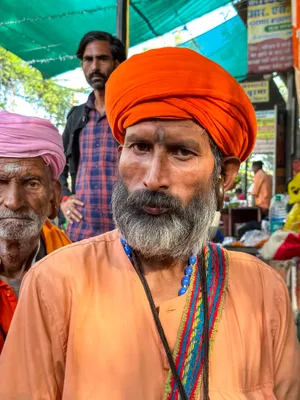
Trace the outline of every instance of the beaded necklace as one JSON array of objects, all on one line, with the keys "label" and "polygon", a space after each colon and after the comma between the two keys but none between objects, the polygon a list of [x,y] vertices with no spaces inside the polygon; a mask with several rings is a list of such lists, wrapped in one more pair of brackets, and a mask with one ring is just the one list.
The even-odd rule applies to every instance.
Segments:
[{"label": "beaded necklace", "polygon": [[[181,281],[181,287],[178,292],[178,296],[181,296],[185,294],[190,284],[191,275],[192,275],[194,267],[196,266],[197,261],[197,257],[195,256],[191,256],[188,260],[188,264],[184,271],[184,275]],[[125,239],[121,238],[121,242],[123,246],[125,252],[132,264],[132,252],[131,248],[128,244]]]}]

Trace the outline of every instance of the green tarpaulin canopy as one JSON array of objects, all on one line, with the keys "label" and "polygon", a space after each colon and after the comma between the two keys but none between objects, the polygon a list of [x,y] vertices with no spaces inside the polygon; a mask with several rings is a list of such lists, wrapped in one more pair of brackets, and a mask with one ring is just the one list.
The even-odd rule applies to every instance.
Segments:
[{"label": "green tarpaulin canopy", "polygon": [[[1,0],[0,25],[0,45],[27,61],[40,70],[45,78],[51,77],[73,69],[80,65],[77,60],[73,57],[80,39],[87,32],[93,30],[103,30],[114,34],[116,30],[116,0],[70,0],[56,1],[50,0],[46,1],[36,0],[27,1],[23,0]],[[138,0],[130,2],[130,47],[170,31],[210,12],[228,3],[228,0]]]}]

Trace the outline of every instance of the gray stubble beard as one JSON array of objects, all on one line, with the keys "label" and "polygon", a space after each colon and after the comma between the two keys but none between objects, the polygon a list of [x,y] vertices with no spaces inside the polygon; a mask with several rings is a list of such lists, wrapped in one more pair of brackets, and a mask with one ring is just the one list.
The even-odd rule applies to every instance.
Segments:
[{"label": "gray stubble beard", "polygon": [[[39,235],[46,218],[42,218],[38,215],[32,211],[24,212],[20,213],[7,210],[7,211],[4,210],[0,212],[0,239],[19,241],[23,241],[26,242],[30,239]],[[15,218],[17,217],[21,219],[9,220],[5,220],[5,218]]]}]

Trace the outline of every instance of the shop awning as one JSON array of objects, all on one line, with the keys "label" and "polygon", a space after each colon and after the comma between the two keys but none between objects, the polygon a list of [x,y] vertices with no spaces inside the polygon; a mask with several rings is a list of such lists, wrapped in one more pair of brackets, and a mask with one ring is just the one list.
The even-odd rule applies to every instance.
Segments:
[{"label": "shop awning", "polygon": [[[116,33],[116,0],[79,0],[49,1],[34,0],[30,2],[23,0],[2,0],[0,16],[0,45],[18,56],[40,70],[45,78],[49,78],[80,66],[74,55],[79,41],[86,32],[93,30],[99,30]],[[228,3],[228,0],[138,0],[130,2],[130,47],[170,31],[210,12]]]}]

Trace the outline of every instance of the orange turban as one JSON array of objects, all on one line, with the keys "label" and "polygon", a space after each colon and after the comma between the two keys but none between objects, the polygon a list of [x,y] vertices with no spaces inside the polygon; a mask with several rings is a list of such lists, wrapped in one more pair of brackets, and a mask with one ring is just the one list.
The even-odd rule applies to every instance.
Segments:
[{"label": "orange turban", "polygon": [[151,50],[132,57],[120,65],[112,74],[107,82],[105,99],[107,117],[115,138],[120,143],[124,142],[126,128],[140,121],[153,118],[172,119],[194,119],[209,133],[220,150],[227,156],[236,156],[242,161],[246,160],[254,147],[256,136],[256,116],[250,101],[242,88],[236,80],[219,65],[196,52],[185,48],[178,48],[174,47]]}]

